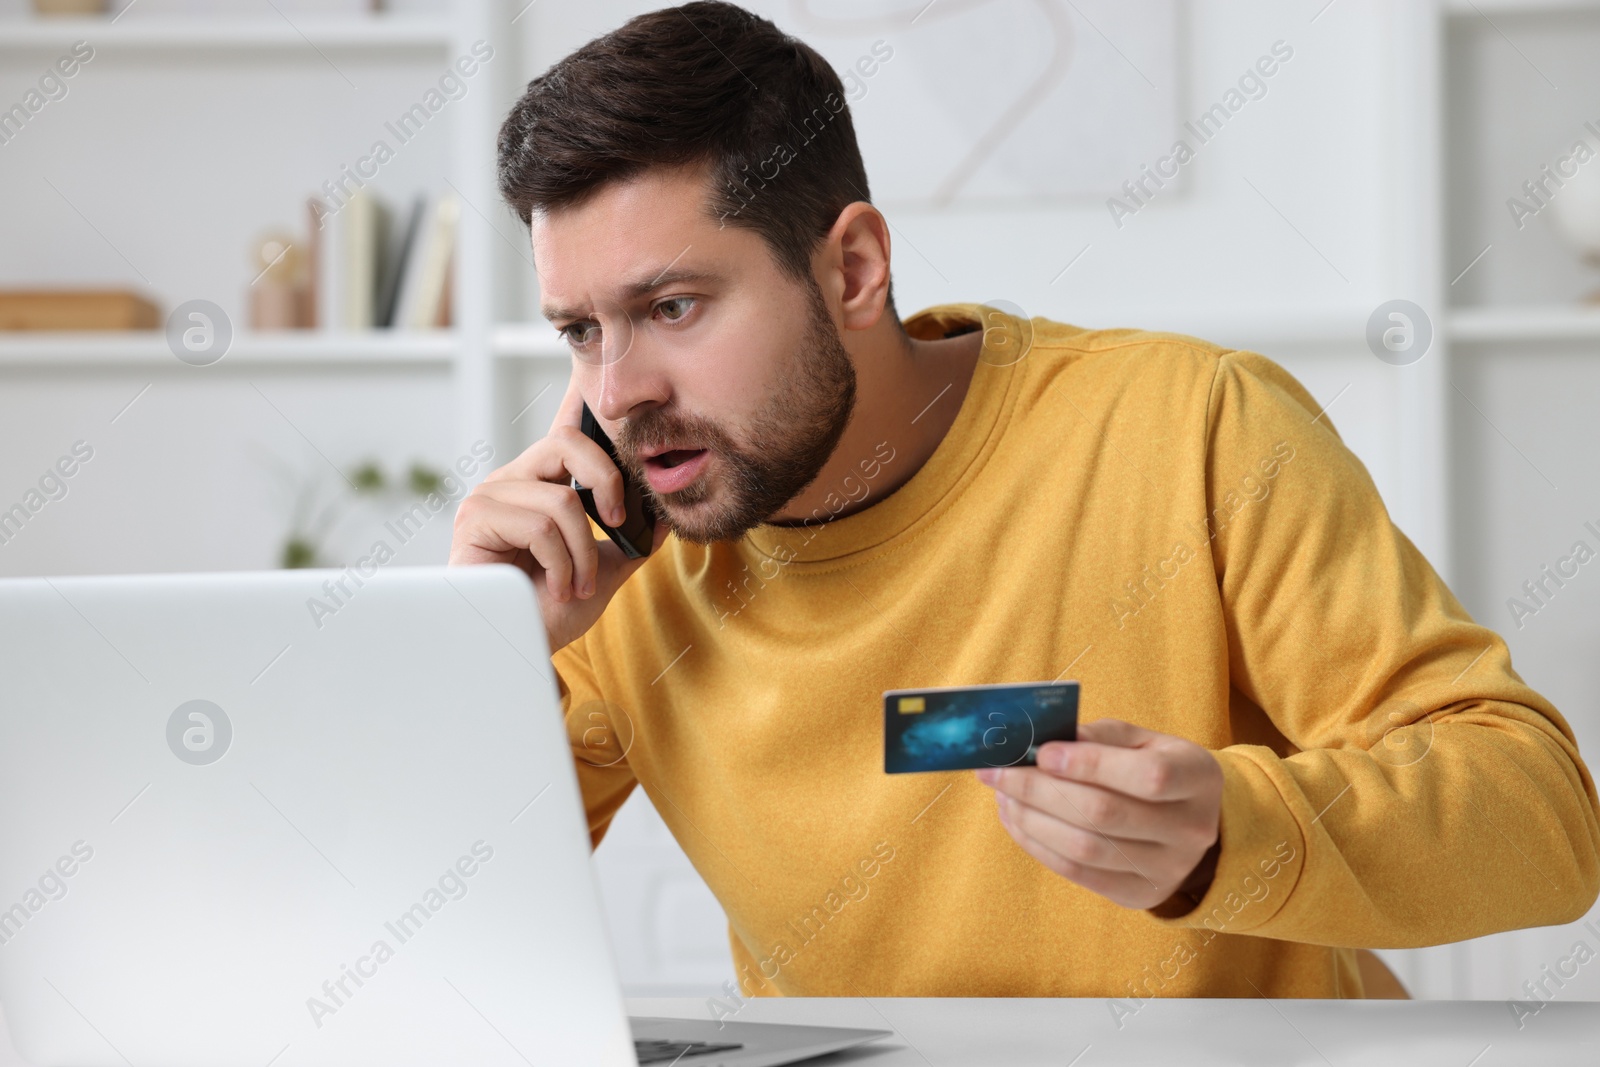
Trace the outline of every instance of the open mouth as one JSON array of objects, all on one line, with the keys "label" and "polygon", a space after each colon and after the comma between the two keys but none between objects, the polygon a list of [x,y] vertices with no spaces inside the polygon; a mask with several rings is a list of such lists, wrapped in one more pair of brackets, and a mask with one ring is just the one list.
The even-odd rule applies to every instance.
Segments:
[{"label": "open mouth", "polygon": [[672,449],[644,459],[644,475],[652,490],[661,498],[682,491],[700,479],[711,461],[710,449]]},{"label": "open mouth", "polygon": [[705,449],[678,449],[666,452],[648,459],[645,463],[665,469],[670,469],[701,454]]}]

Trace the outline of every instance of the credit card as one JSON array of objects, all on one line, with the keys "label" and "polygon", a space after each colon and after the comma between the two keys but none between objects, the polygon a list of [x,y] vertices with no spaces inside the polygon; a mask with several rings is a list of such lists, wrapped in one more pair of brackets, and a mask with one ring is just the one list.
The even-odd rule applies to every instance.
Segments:
[{"label": "credit card", "polygon": [[885,724],[885,772],[892,773],[957,770],[1018,765],[1035,766],[1038,746],[1050,740],[1075,740],[1079,691],[1078,682],[1006,683],[885,691],[884,696]]}]

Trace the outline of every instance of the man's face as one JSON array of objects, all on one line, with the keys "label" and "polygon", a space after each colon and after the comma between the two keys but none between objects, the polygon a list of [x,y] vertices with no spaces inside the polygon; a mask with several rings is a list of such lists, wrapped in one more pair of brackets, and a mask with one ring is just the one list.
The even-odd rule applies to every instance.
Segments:
[{"label": "man's face", "polygon": [[629,468],[678,537],[698,543],[736,539],[780,510],[813,481],[833,452],[850,418],[855,399],[856,373],[820,290],[782,274],[764,241],[752,231],[724,224],[708,213],[703,170],[654,170],[630,181],[608,185],[583,204],[532,218],[531,231],[545,314],[571,347],[580,391]]}]

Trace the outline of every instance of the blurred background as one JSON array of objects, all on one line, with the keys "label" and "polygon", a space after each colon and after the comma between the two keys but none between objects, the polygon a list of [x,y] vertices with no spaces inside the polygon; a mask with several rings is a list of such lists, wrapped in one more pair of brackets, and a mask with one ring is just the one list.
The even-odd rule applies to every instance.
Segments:
[{"label": "blurred background", "polygon": [[[1297,375],[1374,477],[1398,526],[1421,548],[1475,617],[1506,635],[1519,673],[1565,712],[1591,761],[1600,747],[1600,563],[1555,586],[1543,577],[1579,540],[1600,549],[1600,48],[1600,2],[1557,0],[754,0],[747,5],[814,45],[844,76],[874,195],[892,225],[897,300],[904,315],[938,302],[977,301],[1092,327],[1161,327],[1264,353]],[[401,566],[444,562],[453,512],[395,526],[429,492],[453,497],[545,433],[563,390],[569,361],[542,320],[527,234],[497,199],[492,172],[496,127],[525,83],[575,46],[658,4],[596,0],[163,0],[0,0],[0,576],[344,566],[386,539]],[[722,910],[637,791],[595,856],[628,994],[715,993],[732,974]],[[1580,923],[1383,956],[1417,997],[1517,998],[1593,933]],[[1559,999],[1600,999],[1600,965],[1565,981]]]}]

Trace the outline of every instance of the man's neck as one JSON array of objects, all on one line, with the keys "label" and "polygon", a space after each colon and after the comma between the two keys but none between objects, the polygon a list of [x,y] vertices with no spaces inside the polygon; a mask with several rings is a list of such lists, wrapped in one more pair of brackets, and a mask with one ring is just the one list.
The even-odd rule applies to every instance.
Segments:
[{"label": "man's neck", "polygon": [[928,341],[905,337],[887,314],[873,328],[845,341],[857,371],[857,397],[854,413],[831,458],[810,486],[768,522],[774,525],[799,525],[835,519],[862,511],[902,486],[927,462],[950,429],[965,399],[981,349],[983,334],[981,328],[950,338]]}]

